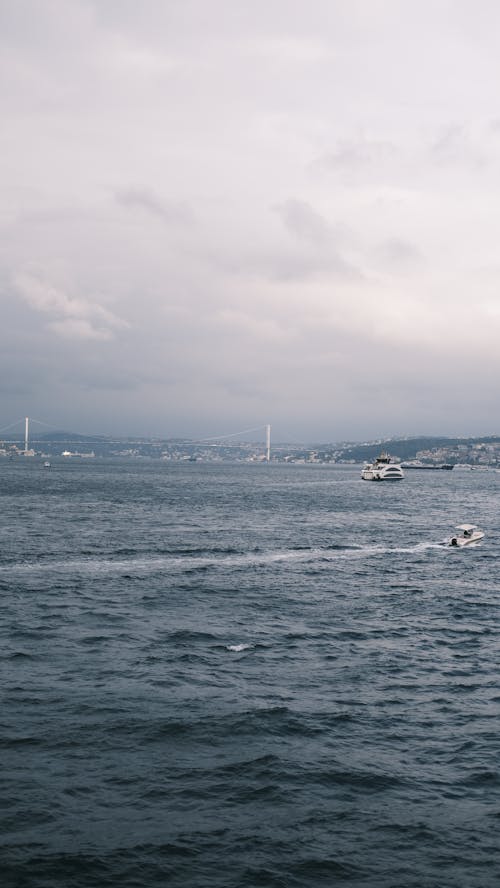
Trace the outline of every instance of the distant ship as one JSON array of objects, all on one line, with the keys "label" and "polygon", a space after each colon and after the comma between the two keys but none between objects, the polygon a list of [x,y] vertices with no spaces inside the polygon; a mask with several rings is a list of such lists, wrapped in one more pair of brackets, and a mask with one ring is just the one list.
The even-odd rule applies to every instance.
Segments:
[{"label": "distant ship", "polygon": [[441,464],[436,464],[424,463],[419,460],[412,460],[402,464],[405,470],[407,469],[424,470],[452,470],[454,467],[454,465],[445,463]]}]

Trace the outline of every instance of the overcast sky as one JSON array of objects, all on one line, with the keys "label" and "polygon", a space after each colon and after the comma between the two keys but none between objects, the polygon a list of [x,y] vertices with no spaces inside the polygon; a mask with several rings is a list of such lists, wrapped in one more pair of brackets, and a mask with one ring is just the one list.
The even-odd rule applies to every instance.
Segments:
[{"label": "overcast sky", "polygon": [[272,423],[274,437],[284,440],[331,441],[417,433],[469,435],[500,432],[500,3],[490,0],[104,0],[0,0],[1,86],[0,189],[0,349],[1,427],[27,414],[54,426],[80,432],[205,437]]}]

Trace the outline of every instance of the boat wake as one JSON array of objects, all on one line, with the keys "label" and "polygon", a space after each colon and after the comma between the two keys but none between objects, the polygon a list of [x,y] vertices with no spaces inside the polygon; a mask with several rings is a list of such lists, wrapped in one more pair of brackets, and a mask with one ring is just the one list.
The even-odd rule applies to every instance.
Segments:
[{"label": "boat wake", "polygon": [[351,546],[334,545],[326,547],[320,547],[242,552],[195,554],[175,554],[156,557],[102,558],[88,557],[76,559],[24,561],[0,565],[0,576],[14,574],[54,574],[79,576],[120,575],[142,575],[160,572],[190,572],[214,569],[245,569],[263,567],[274,564],[290,564],[296,562],[313,564],[382,557],[396,554],[417,555],[432,550],[443,548],[443,542],[421,542],[415,545],[394,547],[381,545]]}]

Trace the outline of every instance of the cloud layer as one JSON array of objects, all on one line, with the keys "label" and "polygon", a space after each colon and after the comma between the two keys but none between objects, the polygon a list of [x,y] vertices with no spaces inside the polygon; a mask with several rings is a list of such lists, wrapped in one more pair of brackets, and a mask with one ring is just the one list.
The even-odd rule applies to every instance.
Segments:
[{"label": "cloud layer", "polygon": [[135,3],[128,0],[20,0],[0,5],[3,142],[0,175],[0,279],[4,321],[0,333],[4,424],[31,413],[55,425],[82,431],[207,436],[271,422],[277,438],[334,440],[420,432],[460,434],[496,432],[500,264],[497,257],[500,224],[495,194],[500,184],[499,7],[485,0],[479,17],[472,1],[426,0],[419,4],[318,0],[290,7],[288,0],[248,3],[231,0]]}]

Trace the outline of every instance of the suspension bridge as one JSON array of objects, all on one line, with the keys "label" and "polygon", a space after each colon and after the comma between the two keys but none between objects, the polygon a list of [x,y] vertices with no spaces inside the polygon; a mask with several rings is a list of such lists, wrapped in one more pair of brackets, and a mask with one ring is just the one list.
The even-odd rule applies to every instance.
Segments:
[{"label": "suspension bridge", "polygon": [[[119,441],[146,440],[135,436],[124,436],[116,438],[108,436],[98,435],[94,436],[75,432],[62,432],[46,422],[30,417],[25,417],[0,428],[0,439],[4,445],[8,444],[17,447],[18,451],[26,455],[35,455],[30,445],[55,443],[62,444],[75,444],[83,441],[87,444],[101,444],[107,441]],[[260,432],[264,433],[265,460],[270,463],[271,455],[271,424],[266,424],[226,434],[195,439],[181,439],[185,444],[216,447],[239,447],[244,441],[244,436]],[[159,436],[151,436],[150,440],[170,440]],[[33,424],[36,428],[33,434]],[[7,437],[4,433],[10,433]]]}]

